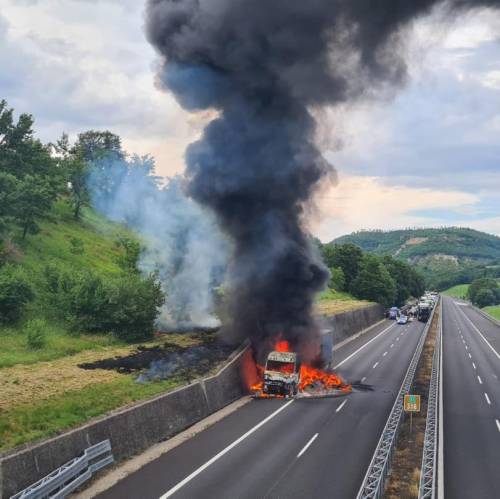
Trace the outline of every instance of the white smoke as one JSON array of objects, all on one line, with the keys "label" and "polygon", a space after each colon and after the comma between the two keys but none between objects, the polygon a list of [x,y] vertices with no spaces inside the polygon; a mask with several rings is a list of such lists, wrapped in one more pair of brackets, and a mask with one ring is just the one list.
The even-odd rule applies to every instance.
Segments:
[{"label": "white smoke", "polygon": [[213,215],[204,211],[183,193],[184,178],[180,176],[169,179],[162,186],[160,178],[153,176],[154,164],[150,157],[141,158],[134,156],[129,160],[112,160],[93,165],[88,183],[93,204],[98,210],[114,221],[125,222],[140,235],[142,247],[138,268],[145,273],[156,271],[167,297],[158,320],[158,326],[165,330],[199,327],[217,327],[220,323],[214,312],[214,289],[222,283],[227,259],[227,243],[218,228]]}]

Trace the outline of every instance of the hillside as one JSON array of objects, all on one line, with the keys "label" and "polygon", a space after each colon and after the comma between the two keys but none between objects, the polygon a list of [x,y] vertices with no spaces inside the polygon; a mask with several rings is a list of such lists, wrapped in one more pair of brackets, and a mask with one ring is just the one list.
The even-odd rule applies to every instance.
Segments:
[{"label": "hillside", "polygon": [[332,243],[336,244],[353,243],[365,251],[381,255],[390,255],[407,261],[417,266],[418,270],[425,276],[429,286],[445,289],[453,285],[470,282],[474,278],[484,273],[498,269],[497,264],[500,260],[500,237],[467,228],[450,227],[435,229],[410,229],[390,231],[361,231],[335,239]]}]

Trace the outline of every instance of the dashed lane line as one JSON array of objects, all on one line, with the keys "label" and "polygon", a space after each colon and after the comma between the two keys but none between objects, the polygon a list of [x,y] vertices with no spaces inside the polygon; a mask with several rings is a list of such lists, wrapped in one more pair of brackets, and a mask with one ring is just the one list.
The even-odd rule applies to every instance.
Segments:
[{"label": "dashed lane line", "polygon": [[299,453],[298,452],[297,458],[300,458],[306,451],[309,447],[315,440],[318,436],[320,434],[316,433],[308,442],[302,449]]},{"label": "dashed lane line", "polygon": [[487,393],[485,391],[484,395],[486,400],[489,406],[490,404],[491,406],[491,401]]},{"label": "dashed lane line", "polygon": [[347,400],[344,400],[338,408],[337,408],[335,412],[337,413],[340,412],[347,402]]}]

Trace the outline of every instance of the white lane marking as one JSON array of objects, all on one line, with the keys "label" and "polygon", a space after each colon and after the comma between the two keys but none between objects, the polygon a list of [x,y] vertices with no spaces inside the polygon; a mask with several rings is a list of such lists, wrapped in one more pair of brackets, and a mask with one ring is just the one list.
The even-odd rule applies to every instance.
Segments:
[{"label": "white lane marking", "polygon": [[361,379],[361,383],[362,383],[368,378],[364,377]]},{"label": "white lane marking", "polygon": [[472,365],[475,370],[477,369],[475,364],[476,363],[472,362]]},{"label": "white lane marking", "polygon": [[378,365],[380,363],[376,362],[373,366],[373,369],[375,369]]},{"label": "white lane marking", "polygon": [[465,349],[468,350],[468,346],[466,345],[465,344]]},{"label": "white lane marking", "polygon": [[486,400],[489,405],[491,405],[491,402],[489,398],[487,393],[485,391],[484,395]]},{"label": "white lane marking", "polygon": [[337,408],[335,412],[337,413],[341,411],[344,406],[347,402],[347,400],[344,400],[341,405]]},{"label": "white lane marking", "polygon": [[185,485],[215,462],[240,443],[264,425],[295,401],[291,400],[283,405],[259,423],[213,457],[208,461],[193,472],[176,485],[163,494],[159,499],[165,499],[171,496]]},{"label": "white lane marking", "polygon": [[468,353],[469,358],[471,359],[472,357],[470,353]]},{"label": "white lane marking", "polygon": [[465,345],[465,340],[462,339],[463,344]]},{"label": "white lane marking", "polygon": [[439,411],[438,426],[438,466],[437,489],[437,499],[444,499],[444,427],[443,404],[443,308],[443,298],[440,301],[439,328],[440,338],[439,373],[439,402],[438,407]]},{"label": "white lane marking", "polygon": [[302,449],[299,453],[298,452],[297,458],[300,458],[305,452],[308,448],[314,441],[318,436],[320,434],[316,433]]},{"label": "white lane marking", "polygon": [[483,384],[483,383],[479,375],[477,377],[479,383],[482,384]]},{"label": "white lane marking", "polygon": [[398,338],[397,336],[396,341],[399,341],[399,337]]},{"label": "white lane marking", "polygon": [[500,422],[497,418],[495,421],[497,426],[498,431],[500,432]]},{"label": "white lane marking", "polygon": [[480,331],[473,323],[468,317],[462,309],[461,311],[462,313],[467,320],[475,330],[481,337],[495,355],[500,361],[500,355],[493,347],[483,335]]},{"label": "white lane marking", "polygon": [[387,351],[386,352],[385,351],[383,355],[384,357],[389,353]]},{"label": "white lane marking", "polygon": [[346,362],[356,355],[367,346],[375,340],[385,333],[395,325],[396,324],[392,324],[377,335],[373,338],[364,344],[354,352],[347,357],[342,361],[336,365],[335,365],[333,369],[336,369],[343,365]]},{"label": "white lane marking", "polygon": [[394,347],[394,343],[390,345],[390,348],[393,348]]}]

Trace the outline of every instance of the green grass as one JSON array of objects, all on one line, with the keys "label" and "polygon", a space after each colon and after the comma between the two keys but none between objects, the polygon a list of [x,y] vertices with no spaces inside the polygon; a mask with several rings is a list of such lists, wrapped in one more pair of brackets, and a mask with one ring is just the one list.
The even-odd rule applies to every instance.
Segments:
[{"label": "green grass", "polygon": [[181,377],[173,377],[168,380],[145,384],[139,384],[134,381],[135,376],[130,375],[111,382],[93,385],[77,391],[69,391],[61,396],[38,402],[34,401],[28,405],[19,406],[0,412],[0,451],[37,439],[51,436],[82,423],[93,417],[100,415],[132,402],[145,399],[174,388],[187,381]]},{"label": "green grass", "polygon": [[336,300],[347,301],[354,301],[356,300],[353,296],[346,292],[337,291],[333,289],[329,288],[321,293],[318,297],[318,301]]},{"label": "green grass", "polygon": [[450,288],[442,292],[442,294],[453,297],[458,298],[465,298],[467,295],[469,284],[460,284],[462,285],[457,285]]},{"label": "green grass", "polygon": [[27,347],[27,339],[25,334],[21,330],[5,327],[0,327],[0,343],[2,347],[0,350],[0,368],[10,367],[19,364],[33,364],[39,362],[52,360],[87,350],[95,350],[110,346],[118,346],[126,344],[107,335],[69,335],[63,327],[52,324],[48,329],[45,346],[38,350],[32,350]]},{"label": "green grass", "polygon": [[500,305],[495,305],[497,306],[490,306],[483,308],[483,310],[494,318],[498,320],[500,320]]},{"label": "green grass", "polygon": [[[45,289],[45,269],[48,264],[55,263],[76,271],[90,269],[101,275],[114,276],[122,272],[118,262],[122,250],[117,246],[118,237],[135,237],[130,231],[118,224],[110,222],[89,208],[82,210],[81,220],[77,221],[73,217],[70,206],[63,200],[59,200],[54,206],[48,218],[40,222],[40,231],[36,234],[27,236],[25,240],[20,240],[18,228],[11,231],[12,243],[10,242],[11,258],[25,270],[35,290],[35,300],[27,305],[20,322],[9,327],[0,325],[0,367],[8,367],[17,364],[28,364],[50,360],[77,353],[84,350],[97,349],[105,346],[124,344],[103,335],[85,335],[77,336],[57,319],[58,313]],[[22,331],[24,325],[29,319],[42,318],[46,320],[48,332],[46,347],[35,352],[27,348],[25,336]],[[80,251],[75,252],[72,240],[79,241]]]}]

